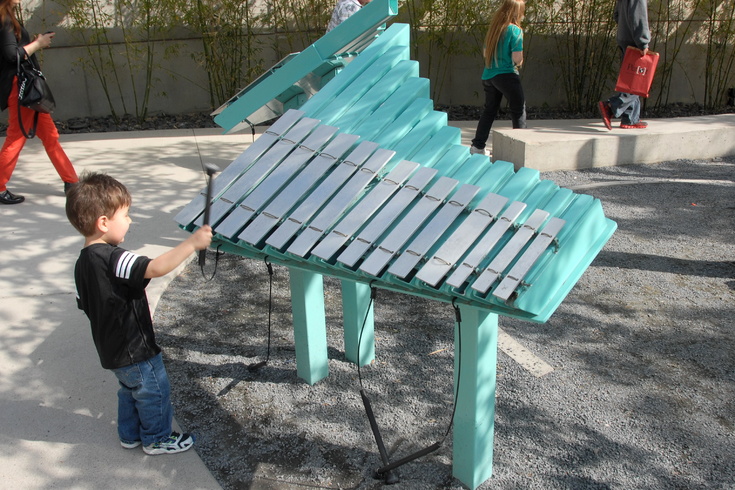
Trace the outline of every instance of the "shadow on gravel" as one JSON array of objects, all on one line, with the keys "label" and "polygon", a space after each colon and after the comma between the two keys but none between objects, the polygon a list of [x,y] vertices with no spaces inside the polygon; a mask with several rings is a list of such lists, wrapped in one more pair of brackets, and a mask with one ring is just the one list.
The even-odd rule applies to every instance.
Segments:
[{"label": "shadow on gravel", "polygon": [[724,261],[707,261],[683,259],[645,254],[637,254],[621,252],[610,252],[603,250],[595,261],[595,266],[607,266],[616,265],[622,268],[645,270],[653,272],[661,272],[717,278],[735,278],[735,263]]},{"label": "shadow on gravel", "polygon": [[[590,185],[589,193],[601,199],[607,215],[619,224],[618,231],[546,325],[501,317],[500,327],[555,370],[538,379],[501,351],[499,355],[493,475],[480,489],[542,488],[547,489],[730,488],[735,480],[735,297],[733,275],[735,212],[729,209],[735,187],[735,159],[716,162],[684,162],[544,174],[562,187]],[[330,377],[311,387],[296,377],[287,269],[276,267],[270,362],[254,374],[246,366],[266,357],[268,296],[267,274],[262,263],[229,255],[222,258],[215,280],[206,283],[193,262],[171,285],[157,307],[156,324],[167,358],[178,422],[198,435],[197,450],[224,488],[380,488],[383,482],[371,478],[380,461],[360,399],[357,369],[344,360],[339,282],[325,278]],[[404,295],[379,293],[375,309],[376,361],[361,371],[392,460],[438,441],[446,431],[451,411],[454,352],[452,306]],[[398,489],[463,488],[451,475],[451,435],[439,451],[400,468]],[[652,182],[627,185],[623,180],[686,178],[703,182]],[[620,185],[596,186],[609,181]]]}]

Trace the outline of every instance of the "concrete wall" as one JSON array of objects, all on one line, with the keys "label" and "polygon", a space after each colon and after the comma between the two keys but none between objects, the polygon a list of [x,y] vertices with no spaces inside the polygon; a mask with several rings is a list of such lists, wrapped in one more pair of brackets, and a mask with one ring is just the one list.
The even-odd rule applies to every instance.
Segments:
[{"label": "concrete wall", "polygon": [[[536,36],[533,41],[532,48],[524,53],[525,61],[521,74],[528,106],[537,107],[546,105],[553,107],[564,107],[566,100],[555,40],[547,37]],[[484,99],[480,78],[483,62],[479,52],[475,55],[452,55],[449,59],[450,64],[447,73],[447,79],[443,84],[443,91],[433,98],[438,103],[450,105],[483,105]],[[698,45],[685,45],[677,56],[672,75],[668,103],[703,103],[704,99],[705,47]],[[662,55],[648,102],[655,103],[661,90],[663,68],[666,62]],[[606,93],[599,94],[601,98],[610,96],[614,90],[618,65],[617,56],[613,53],[614,60],[609,68],[610,75],[605,83]],[[434,88],[436,80],[426,72],[428,55],[420,53],[419,60],[422,67],[421,75],[430,78]],[[735,86],[735,72],[731,80],[730,87]]]},{"label": "concrete wall", "polygon": [[[201,41],[191,37],[190,33],[183,31],[176,40],[156,43],[158,53],[149,108],[150,114],[161,113],[176,114],[211,110],[206,71],[193,60],[193,54],[201,52]],[[42,66],[58,103],[54,116],[58,120],[89,116],[97,117],[111,114],[108,98],[95,74],[82,69],[79,60],[88,55],[86,47],[79,44],[63,29],[57,29],[57,35],[51,48],[40,53]],[[565,98],[554,47],[552,40],[535,39],[532,51],[527,53],[522,75],[528,106],[564,107]],[[483,59],[478,55],[450,56],[442,91],[434,96],[435,103],[451,105],[482,105],[483,97],[480,79]],[[702,102],[704,87],[702,46],[688,46],[677,59],[669,102]],[[135,113],[135,97],[132,87],[137,86],[138,97],[142,97],[144,73],[135,73],[132,80],[123,58],[124,44],[112,45],[120,58],[116,66],[120,71],[120,80],[127,112]],[[280,59],[281,53],[273,53],[268,39],[259,55],[264,57],[264,67],[270,67]],[[119,116],[125,113],[118,88],[113,86],[109,95]],[[174,44],[179,48],[177,54],[167,58],[163,57],[164,50]],[[419,55],[421,67],[428,66],[428,55]],[[46,29],[38,25],[29,27],[29,32],[40,32]],[[422,75],[431,78],[433,87],[438,81],[422,68]],[[608,91],[613,92],[614,76],[608,82]],[[658,87],[655,83],[651,100],[655,100]],[[4,122],[8,116],[6,111],[1,117]],[[447,55],[433,53],[434,57]]]},{"label": "concrete wall", "polygon": [[[111,115],[108,98],[96,74],[82,68],[78,60],[88,55],[86,48],[79,46],[64,47],[56,46],[46,51],[41,61],[43,71],[49,82],[57,102],[57,108],[53,116],[60,120],[88,116],[97,117]],[[201,42],[197,40],[178,40],[179,53],[176,57],[167,59],[160,55],[153,73],[155,79],[150,96],[149,113],[179,113],[205,111],[210,109],[206,72],[194,62],[191,53],[200,49]],[[123,103],[128,113],[135,114],[136,97],[141,108],[146,73],[139,71],[132,75],[121,58],[117,64],[121,90],[114,84],[110,85],[109,94],[118,115],[124,114]],[[160,42],[156,47],[157,52],[162,53],[169,43]]]}]

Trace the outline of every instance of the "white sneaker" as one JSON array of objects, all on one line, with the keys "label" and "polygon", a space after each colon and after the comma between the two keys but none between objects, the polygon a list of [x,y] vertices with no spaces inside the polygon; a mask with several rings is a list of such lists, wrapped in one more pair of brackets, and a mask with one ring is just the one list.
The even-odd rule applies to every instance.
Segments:
[{"label": "white sneaker", "polygon": [[171,454],[186,451],[192,447],[194,443],[194,439],[189,433],[180,434],[176,432],[172,432],[170,436],[166,439],[143,447],[145,453],[149,455],[167,454]]},{"label": "white sneaker", "polygon": [[470,154],[475,155],[473,154],[478,154],[487,155],[487,153],[485,149],[480,149],[473,146],[470,146]]},{"label": "white sneaker", "polygon": [[141,445],[141,441],[131,441],[131,442],[120,440],[121,446],[126,449],[132,449],[136,448]]}]

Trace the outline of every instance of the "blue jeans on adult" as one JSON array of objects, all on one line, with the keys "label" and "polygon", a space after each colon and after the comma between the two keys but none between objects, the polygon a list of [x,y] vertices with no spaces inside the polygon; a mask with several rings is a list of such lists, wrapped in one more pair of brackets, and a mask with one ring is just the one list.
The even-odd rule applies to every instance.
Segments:
[{"label": "blue jeans on adult", "polygon": [[511,116],[513,128],[526,128],[526,121],[525,98],[519,75],[514,73],[498,74],[490,79],[482,81],[485,94],[485,106],[477,126],[475,138],[471,141],[474,148],[484,149],[503,97],[507,99]]},{"label": "blue jeans on adult", "polygon": [[142,445],[149,445],[167,439],[171,433],[173,411],[170,399],[170,383],[163,362],[161,353],[152,358],[126,367],[112,370],[118,379],[120,387],[118,391],[118,432],[120,440],[127,443],[142,441]]},{"label": "blue jeans on adult", "polygon": [[624,124],[637,124],[640,120],[640,116],[641,106],[640,97],[636,95],[624,93],[619,93],[608,100],[614,118],[621,118],[621,122]]}]

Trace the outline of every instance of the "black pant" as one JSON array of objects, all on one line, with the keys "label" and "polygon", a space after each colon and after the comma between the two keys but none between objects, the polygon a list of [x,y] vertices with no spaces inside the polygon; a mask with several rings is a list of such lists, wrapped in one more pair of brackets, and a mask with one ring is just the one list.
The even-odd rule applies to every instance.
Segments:
[{"label": "black pant", "polygon": [[485,104],[483,113],[479,120],[475,137],[472,141],[473,146],[480,149],[484,149],[494,121],[497,115],[503,95],[508,101],[513,128],[526,128],[526,122],[525,99],[519,75],[513,73],[497,75],[489,80],[482,80],[485,93]]}]

